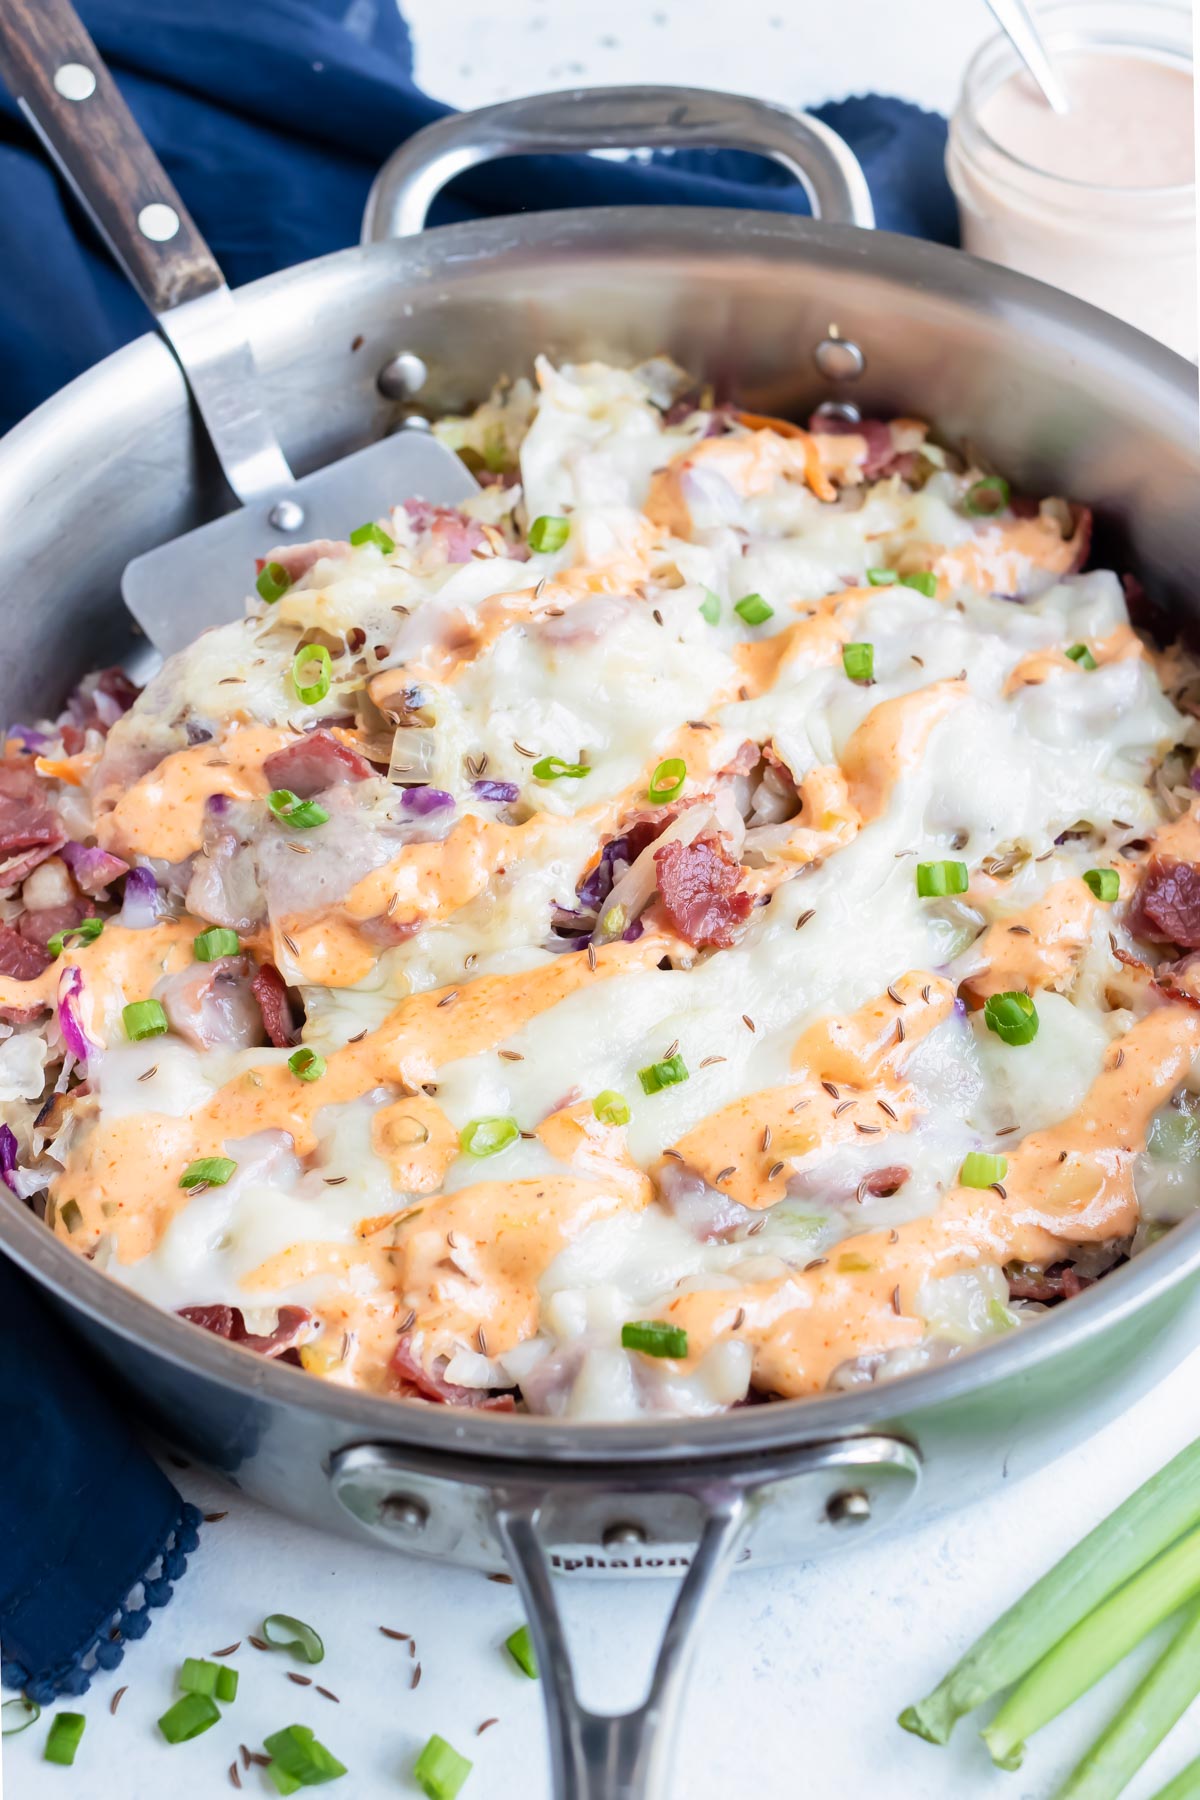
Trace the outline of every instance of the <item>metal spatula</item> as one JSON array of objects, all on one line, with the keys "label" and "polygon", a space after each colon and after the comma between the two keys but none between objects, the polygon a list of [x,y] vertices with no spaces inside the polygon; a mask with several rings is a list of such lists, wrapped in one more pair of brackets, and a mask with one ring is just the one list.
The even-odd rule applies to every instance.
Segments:
[{"label": "metal spatula", "polygon": [[176,356],[238,508],[131,561],[121,583],[127,605],[152,642],[167,654],[191,642],[204,628],[239,617],[259,559],[281,542],[324,537],[338,539],[409,497],[455,506],[478,488],[459,458],[424,432],[402,432],[299,479],[293,475],[263,406],[252,352],[220,269],[124,102],[69,0],[0,0],[0,73],[153,316]]}]

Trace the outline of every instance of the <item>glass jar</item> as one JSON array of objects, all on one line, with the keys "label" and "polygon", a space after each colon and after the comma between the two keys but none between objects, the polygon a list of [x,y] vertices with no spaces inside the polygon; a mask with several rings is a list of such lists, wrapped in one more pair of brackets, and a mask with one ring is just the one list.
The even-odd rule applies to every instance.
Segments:
[{"label": "glass jar", "polygon": [[[989,40],[971,60],[950,126],[946,169],[958,201],[964,249],[1045,281],[1119,316],[1195,360],[1197,352],[1196,188],[1194,164],[1188,181],[1168,186],[1107,185],[1052,172],[1002,146],[983,123],[991,99],[1022,67],[1006,36]],[[1192,75],[1190,10],[1129,0],[1061,0],[1038,10],[1038,20],[1052,61],[1069,68],[1082,55],[1162,65]],[[1120,81],[1120,66],[1106,72]]]}]

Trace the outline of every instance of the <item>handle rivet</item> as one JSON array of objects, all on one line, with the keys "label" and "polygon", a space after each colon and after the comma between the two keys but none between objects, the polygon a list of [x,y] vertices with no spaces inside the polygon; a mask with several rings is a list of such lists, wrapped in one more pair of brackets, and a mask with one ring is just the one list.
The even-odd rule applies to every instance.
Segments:
[{"label": "handle rivet", "polygon": [[419,356],[410,352],[401,352],[384,365],[377,377],[377,385],[380,392],[386,399],[399,400],[411,398],[422,389],[428,377],[427,366]]},{"label": "handle rivet", "polygon": [[851,402],[836,400],[830,400],[824,402],[815,409],[815,416],[831,419],[850,424],[860,424],[862,416],[859,408]]},{"label": "handle rivet", "polygon": [[635,1547],[645,1545],[647,1538],[645,1530],[639,1525],[629,1522],[619,1522],[613,1524],[604,1531],[602,1538],[603,1547],[607,1549]]},{"label": "handle rivet", "polygon": [[137,215],[137,225],[143,236],[154,242],[167,242],[180,230],[180,218],[174,208],[163,202],[146,204]]},{"label": "handle rivet", "polygon": [[80,102],[92,96],[96,89],[97,83],[95,73],[84,64],[69,62],[60,66],[54,73],[53,86],[60,96],[72,102]]},{"label": "handle rivet", "polygon": [[854,380],[859,378],[865,369],[866,359],[860,345],[832,333],[816,345],[813,353],[814,361],[819,372],[825,378],[831,380]]},{"label": "handle rivet", "polygon": [[826,1506],[826,1515],[830,1523],[836,1526],[858,1525],[869,1520],[871,1515],[871,1504],[868,1495],[861,1489],[837,1491],[829,1499]]},{"label": "handle rivet", "polygon": [[305,522],[305,512],[300,503],[293,499],[286,498],[277,502],[271,509],[268,515],[268,522],[276,529],[290,533],[297,531]]},{"label": "handle rivet", "polygon": [[380,1522],[413,1534],[421,1531],[428,1521],[429,1515],[428,1509],[422,1501],[410,1495],[396,1493],[386,1495],[381,1501],[379,1507]]}]

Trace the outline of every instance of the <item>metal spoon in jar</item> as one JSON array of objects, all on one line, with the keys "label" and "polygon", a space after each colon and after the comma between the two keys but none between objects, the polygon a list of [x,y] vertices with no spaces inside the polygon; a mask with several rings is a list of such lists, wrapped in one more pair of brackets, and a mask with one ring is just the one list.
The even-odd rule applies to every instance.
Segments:
[{"label": "metal spoon in jar", "polygon": [[1035,20],[1025,0],[987,0],[990,8],[1049,106],[1058,114],[1065,115],[1070,109],[1064,89],[1052,65]]}]

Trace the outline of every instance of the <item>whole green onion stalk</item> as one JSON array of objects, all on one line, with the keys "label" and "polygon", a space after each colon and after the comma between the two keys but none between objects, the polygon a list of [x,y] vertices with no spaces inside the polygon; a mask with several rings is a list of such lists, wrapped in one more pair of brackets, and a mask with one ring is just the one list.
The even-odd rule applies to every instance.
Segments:
[{"label": "whole green onion stalk", "polygon": [[1200,1800],[1200,1756],[1191,1762],[1153,1796],[1153,1800]]},{"label": "whole green onion stalk", "polygon": [[994,1761],[1003,1768],[1019,1767],[1026,1737],[1051,1720],[1089,1688],[1178,1607],[1200,1593],[1200,1530],[1198,1526],[1163,1552],[1073,1627],[1023,1678],[982,1733]]},{"label": "whole green onion stalk", "polygon": [[1200,1692],[1200,1601],[1193,1601],[1186,1609],[1172,1641],[1059,1790],[1053,1800],[1115,1800]]},{"label": "whole green onion stalk", "polygon": [[[1094,1609],[1200,1520],[1200,1440],[1188,1446],[1095,1528],[993,1624],[926,1698],[901,1713],[900,1725],[933,1743],[946,1744],[956,1721],[1021,1678]],[[1186,1597],[1178,1592],[1175,1605]]]}]

